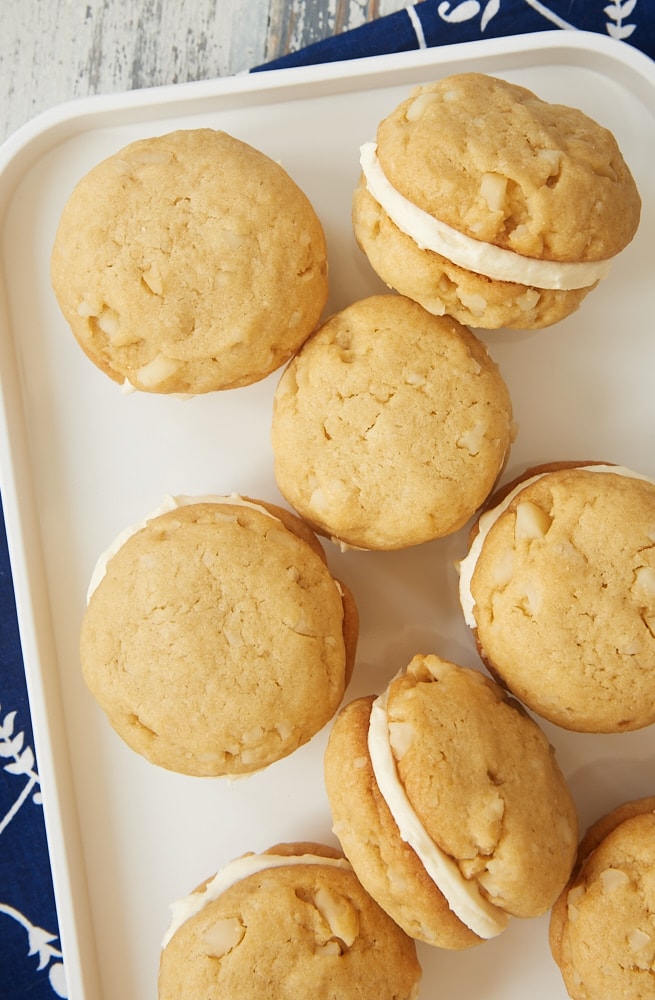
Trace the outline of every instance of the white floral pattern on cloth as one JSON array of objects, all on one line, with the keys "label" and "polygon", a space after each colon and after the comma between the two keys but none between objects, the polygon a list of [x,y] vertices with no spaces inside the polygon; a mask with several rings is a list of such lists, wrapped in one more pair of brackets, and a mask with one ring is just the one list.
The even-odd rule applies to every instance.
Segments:
[{"label": "white floral pattern on cloth", "polygon": [[[0,764],[4,779],[2,788],[10,791],[9,799],[4,793],[0,799],[0,850],[4,854],[4,839],[10,835],[12,829],[11,824],[17,822],[22,810],[34,806],[40,810],[42,805],[40,782],[33,749],[26,741],[24,729],[17,725],[17,711],[8,711],[2,718],[2,709],[0,705]],[[56,946],[57,936],[32,921],[26,913],[3,899],[2,892],[3,887],[0,883],[0,940],[6,941],[10,935],[2,927],[3,921],[11,921],[22,930],[26,958],[32,959],[35,976],[39,974],[49,985],[49,992],[52,997],[68,997],[65,973],[61,950]]]},{"label": "white floral pattern on cloth", "polygon": [[254,71],[357,58],[365,56],[423,48],[558,29],[596,32],[629,44],[655,59],[655,4],[646,0],[421,0],[414,2],[408,1],[403,9],[336,36],[321,40],[266,64],[256,67]]},{"label": "white floral pattern on cloth", "polygon": [[[502,0],[487,0],[483,3],[478,0],[461,0],[454,2],[442,0],[437,9],[439,17],[451,24],[474,20],[480,17],[480,32],[483,33],[491,21],[501,10]],[[612,3],[602,0],[602,11],[606,19],[605,26],[609,36],[619,40],[627,40],[635,29],[636,23],[628,23],[639,0],[618,0]],[[538,0],[524,0],[525,4],[552,24],[554,28],[573,30],[578,26],[558,13],[557,7],[572,9],[572,4],[543,3]],[[585,0],[590,7],[590,0]]]}]

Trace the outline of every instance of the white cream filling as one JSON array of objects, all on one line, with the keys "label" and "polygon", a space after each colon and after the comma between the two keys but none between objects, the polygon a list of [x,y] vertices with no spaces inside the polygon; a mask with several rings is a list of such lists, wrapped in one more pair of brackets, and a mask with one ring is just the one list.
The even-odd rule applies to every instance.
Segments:
[{"label": "white cream filling", "polygon": [[[495,507],[484,512],[479,518],[478,531],[466,556],[459,562],[459,597],[466,624],[474,630],[477,624],[474,613],[475,603],[471,590],[472,577],[481,551],[487,536],[493,525],[507,509],[515,497],[526,488],[549,473],[543,472],[528,478],[520,483]],[[620,466],[598,464],[578,467],[586,471],[611,473],[641,480],[655,484],[655,480]]]},{"label": "white cream filling", "polygon": [[543,289],[569,290],[588,287],[608,275],[611,260],[583,262],[560,262],[530,258],[507,249],[469,237],[424,211],[397,191],[386,177],[378,160],[376,143],[370,142],[360,146],[360,162],[369,192],[399,229],[413,240],[420,248],[435,252],[466,269],[495,280],[507,281]]},{"label": "white cream filling", "polygon": [[[126,376],[121,384],[120,382],[120,390],[123,395],[131,395],[140,391],[130,381]],[[166,395],[170,398],[174,398],[183,401],[187,401],[196,398],[196,394],[192,393],[167,393]]]},{"label": "white cream filling", "polygon": [[162,942],[162,949],[166,946],[177,931],[186,921],[201,911],[207,904],[216,899],[234,885],[247,878],[268,869],[293,866],[303,864],[312,864],[336,867],[351,871],[351,866],[346,859],[327,857],[312,854],[287,856],[271,854],[248,854],[231,862],[213,877],[201,891],[194,892],[171,905],[171,922]]},{"label": "white cream filling", "polygon": [[399,830],[401,838],[414,850],[430,877],[444,896],[455,915],[481,938],[487,939],[502,933],[509,921],[509,915],[489,901],[480,891],[477,883],[464,877],[453,859],[439,848],[429,836],[412,806],[399,777],[389,738],[388,718],[386,709],[387,697],[387,691],[373,702],[368,733],[368,750],[377,784]]},{"label": "white cream filling", "polygon": [[99,556],[92,574],[87,592],[87,605],[95,590],[105,575],[107,564],[129,538],[146,526],[147,522],[165,513],[178,508],[199,503],[225,504],[245,506],[258,511],[275,520],[280,520],[263,506],[244,499],[235,493],[229,496],[213,495],[192,496],[178,495],[166,495],[159,506],[139,522],[129,526],[119,533],[113,541]]}]

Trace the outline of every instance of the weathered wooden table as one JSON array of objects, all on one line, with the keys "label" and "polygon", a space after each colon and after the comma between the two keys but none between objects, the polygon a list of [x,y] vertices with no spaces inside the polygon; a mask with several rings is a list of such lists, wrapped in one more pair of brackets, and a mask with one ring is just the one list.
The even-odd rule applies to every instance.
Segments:
[{"label": "weathered wooden table", "polygon": [[406,0],[173,0],[0,0],[2,27],[0,42],[0,142],[35,114],[72,98],[233,74],[407,6]]}]

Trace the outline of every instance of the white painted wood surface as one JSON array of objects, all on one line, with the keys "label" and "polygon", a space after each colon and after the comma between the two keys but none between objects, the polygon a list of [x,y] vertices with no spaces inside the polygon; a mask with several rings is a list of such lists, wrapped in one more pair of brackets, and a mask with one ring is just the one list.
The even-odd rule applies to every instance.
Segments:
[{"label": "white painted wood surface", "polygon": [[0,142],[26,121],[42,111],[76,97],[233,74],[407,6],[409,0],[0,0]]}]

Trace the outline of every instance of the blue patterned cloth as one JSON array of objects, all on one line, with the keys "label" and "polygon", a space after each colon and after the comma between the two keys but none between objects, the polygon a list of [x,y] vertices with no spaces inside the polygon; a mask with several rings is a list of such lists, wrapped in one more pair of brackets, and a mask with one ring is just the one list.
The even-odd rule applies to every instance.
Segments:
[{"label": "blue patterned cloth", "polygon": [[40,787],[33,747],[33,737],[22,661],[4,521],[0,517],[0,999],[5,1000],[49,1000],[67,996],[42,810]]},{"label": "blue patterned cloth", "polygon": [[593,31],[626,42],[655,58],[655,4],[649,0],[518,0],[422,0],[399,11],[350,31],[324,40],[256,68],[257,70],[343,60],[384,53],[408,51],[414,49],[556,29]]},{"label": "blue patterned cloth", "polygon": [[[40,797],[40,788],[20,646],[4,524],[0,516],[0,1000],[54,1000],[67,994]],[[597,32],[624,41],[655,59],[655,4],[650,0],[479,0],[425,0],[398,12],[290,54],[255,70],[333,61],[556,28]]]}]

